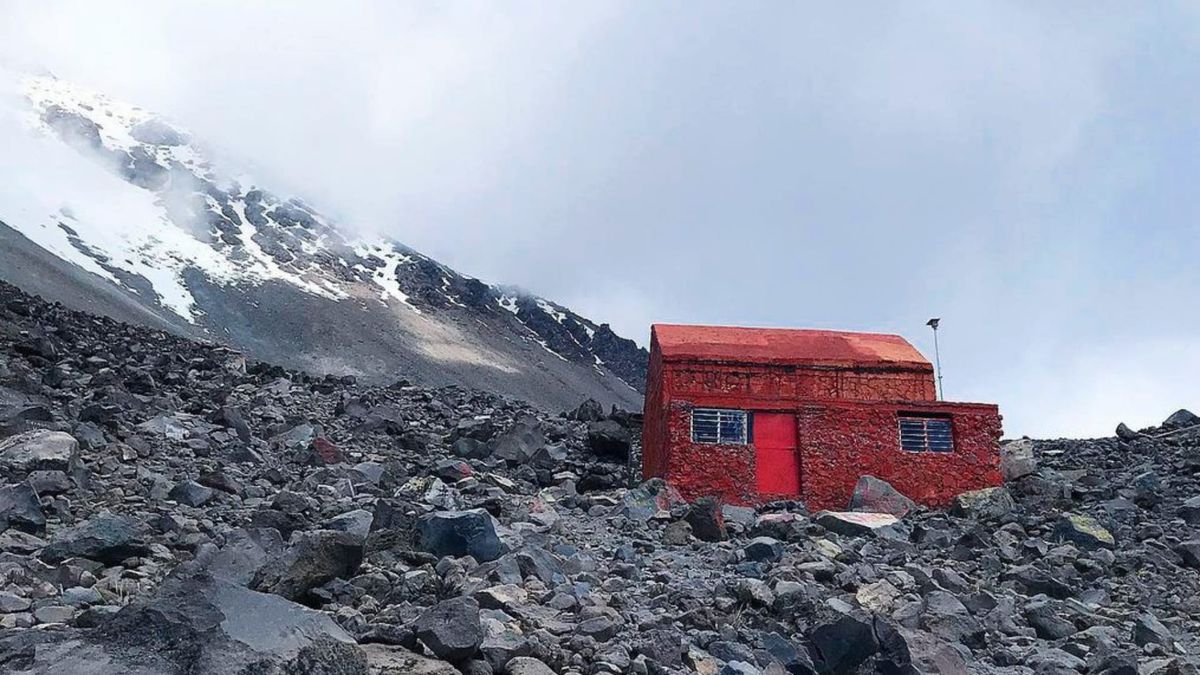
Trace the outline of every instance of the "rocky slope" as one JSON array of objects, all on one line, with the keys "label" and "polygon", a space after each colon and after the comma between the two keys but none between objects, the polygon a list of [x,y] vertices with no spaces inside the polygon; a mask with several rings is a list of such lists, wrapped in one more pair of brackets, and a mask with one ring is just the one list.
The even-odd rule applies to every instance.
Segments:
[{"label": "rocky slope", "polygon": [[659,482],[623,488],[623,458],[636,448],[636,420],[590,403],[565,416],[549,416],[528,404],[465,388],[426,388],[402,382],[377,387],[250,362],[232,350],[66,310],[0,284],[0,671],[16,673],[712,673],[1195,673],[1200,640],[1200,419],[1178,412],[1161,427],[1095,440],[1018,441],[1005,447],[1008,487],[961,496],[950,512],[918,510],[879,481],[864,480],[854,506],[871,514],[809,514],[796,502],[749,509],[680,501]]},{"label": "rocky slope", "polygon": [[648,355],[632,341],[557,304],[512,288],[494,285],[463,275],[391,239],[356,234],[299,199],[275,194],[239,170],[212,162],[202,143],[148,111],[50,77],[23,77],[21,86],[26,108],[18,115],[0,115],[0,124],[28,126],[34,137],[5,153],[21,180],[0,187],[0,279],[71,306],[186,335],[217,340],[263,359],[315,372],[349,374],[377,384],[403,376],[427,384],[464,384],[521,398],[551,409],[562,407],[582,393],[606,403],[637,407]]}]

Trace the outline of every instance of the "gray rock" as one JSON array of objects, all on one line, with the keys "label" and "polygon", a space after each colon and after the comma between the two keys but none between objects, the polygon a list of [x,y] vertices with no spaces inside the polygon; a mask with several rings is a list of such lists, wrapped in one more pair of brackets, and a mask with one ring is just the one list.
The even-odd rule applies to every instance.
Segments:
[{"label": "gray rock", "polygon": [[219,549],[206,551],[198,556],[197,562],[206,572],[214,577],[248,587],[253,581],[255,576],[268,562],[282,554],[285,548],[280,532],[272,528],[255,528],[249,529],[237,528],[225,534],[225,543]]},{"label": "gray rock", "polygon": [[1028,439],[1020,439],[1004,443],[1001,447],[1001,455],[1000,464],[1001,472],[1005,481],[1014,481],[1034,474],[1038,471],[1038,466],[1033,442]]},{"label": "gray rock", "polygon": [[502,435],[494,440],[491,445],[491,456],[508,461],[513,464],[523,465],[529,463],[537,451],[544,447],[546,441],[545,437],[537,426],[536,421],[523,421],[518,422]]},{"label": "gray rock", "polygon": [[954,515],[979,519],[998,519],[1010,514],[1017,507],[1007,487],[993,487],[961,493],[953,499],[951,511]]},{"label": "gray rock", "polygon": [[1172,647],[1175,641],[1170,632],[1156,617],[1148,613],[1142,613],[1136,618],[1132,631],[1132,638],[1138,646],[1145,646],[1151,644],[1155,644]]},{"label": "gray rock", "polygon": [[[366,658],[350,636],[325,615],[280,598],[200,575],[168,579],[154,598],[131,604],[96,629],[88,631],[62,631],[39,636],[40,644],[29,650],[30,660],[17,673],[84,673],[95,675],[182,673],[213,675],[228,673],[277,673],[288,672],[366,674]],[[0,646],[0,650],[21,651],[21,643]]]},{"label": "gray rock", "polygon": [[603,420],[588,423],[587,441],[589,449],[599,458],[610,461],[623,462],[628,460],[632,443],[629,430],[616,421],[610,420]]},{"label": "gray rock", "polygon": [[453,663],[463,662],[475,655],[483,641],[484,635],[480,620],[480,606],[473,598],[460,597],[441,602],[424,612],[417,620],[414,625],[416,637],[437,657]]},{"label": "gray rock", "polygon": [[364,644],[361,648],[366,658],[367,672],[371,675],[460,675],[460,670],[443,661],[430,659],[416,654],[400,646],[377,644]]},{"label": "gray rock", "polygon": [[605,616],[597,616],[585,620],[579,623],[576,628],[576,632],[580,634],[591,638],[599,642],[605,642],[613,638],[616,633],[617,627],[612,620]]},{"label": "gray rock", "polygon": [[1115,540],[1113,535],[1093,518],[1089,516],[1080,514],[1064,514],[1057,522],[1054,532],[1056,539],[1073,543],[1086,550],[1095,550],[1101,548],[1115,548]]},{"label": "gray rock", "polygon": [[686,515],[686,520],[691,526],[693,535],[700,540],[712,542],[723,541],[728,538],[720,502],[711,496],[694,500]]},{"label": "gray rock", "polygon": [[133,556],[144,556],[150,551],[144,539],[142,526],[131,518],[103,512],[78,525],[57,533],[42,552],[40,557],[49,562],[59,562],[70,557],[82,557],[113,565]]},{"label": "gray rock", "polygon": [[784,550],[783,544],[777,540],[769,537],[754,537],[743,549],[747,559],[758,562],[775,562],[782,558]]},{"label": "gray rock", "polygon": [[769,632],[760,635],[760,641],[767,652],[791,675],[815,675],[817,670],[808,651],[801,645],[797,645],[778,633]]},{"label": "gray rock", "polygon": [[844,615],[839,618],[822,623],[814,628],[809,634],[809,639],[814,649],[812,656],[819,673],[853,673],[856,668],[874,655],[878,650],[879,646],[871,623],[849,615]]},{"label": "gray rock", "polygon": [[882,531],[894,527],[899,523],[899,519],[892,515],[881,513],[849,512],[836,512],[824,511],[816,514],[814,518],[815,522],[831,532],[844,535],[855,536],[878,534]]},{"label": "gray rock", "polygon": [[1180,557],[1184,567],[1195,569],[1200,569],[1200,539],[1182,542],[1178,545],[1175,550]]},{"label": "gray rock", "polygon": [[43,624],[60,623],[69,623],[73,619],[77,612],[76,608],[65,605],[44,605],[33,610],[34,617],[38,622]]},{"label": "gray rock", "polygon": [[358,509],[341,514],[327,521],[324,525],[324,529],[349,533],[364,541],[369,534],[374,517],[372,512],[362,509]]},{"label": "gray rock", "polygon": [[264,565],[255,575],[250,587],[256,590],[277,594],[290,600],[303,600],[312,589],[336,578],[348,579],[358,570],[364,555],[363,542],[361,538],[351,533],[326,530],[317,530],[296,535],[287,550]]},{"label": "gray rock", "polygon": [[0,487],[0,532],[11,527],[30,534],[41,532],[45,529],[46,519],[37,494],[27,482]]},{"label": "gray rock", "polygon": [[466,459],[485,459],[491,455],[491,449],[489,445],[483,441],[473,438],[467,437],[463,437],[454,441],[451,446],[451,451],[455,456]]},{"label": "gray rock", "polygon": [[491,515],[481,508],[467,511],[435,512],[421,516],[417,523],[417,544],[420,549],[440,557],[469,555],[481,562],[493,561],[507,551],[507,547],[498,537]]},{"label": "gray rock", "polygon": [[1142,434],[1131,429],[1123,422],[1118,424],[1115,431],[1115,435],[1122,440],[1127,441],[1132,441],[1142,437]]},{"label": "gray rock", "polygon": [[63,471],[57,470],[38,470],[30,472],[27,482],[42,497],[67,493],[76,487],[75,481]]},{"label": "gray rock", "polygon": [[1200,525],[1200,496],[1194,496],[1183,501],[1178,510],[1178,516],[1190,525]]},{"label": "gray rock", "polygon": [[168,494],[168,498],[186,506],[197,507],[203,506],[214,496],[214,490],[191,480],[184,480],[175,485]]},{"label": "gray rock", "polygon": [[917,508],[917,504],[901,493],[886,481],[868,475],[860,478],[857,482],[848,507],[850,511],[878,513],[886,513],[901,519]]},{"label": "gray rock", "polygon": [[505,666],[505,672],[509,675],[555,675],[554,671],[548,666],[540,660],[530,657],[521,656],[511,659]]},{"label": "gray rock", "polygon": [[71,435],[63,432],[38,429],[0,440],[0,468],[13,473],[26,474],[35,470],[59,470],[73,475],[80,467],[79,443]]},{"label": "gray rock", "polygon": [[1200,425],[1200,417],[1186,409],[1181,409],[1171,414],[1160,426],[1170,429],[1180,429]]},{"label": "gray rock", "polygon": [[0,613],[24,612],[31,608],[31,601],[27,598],[18,596],[8,592],[0,592]]}]

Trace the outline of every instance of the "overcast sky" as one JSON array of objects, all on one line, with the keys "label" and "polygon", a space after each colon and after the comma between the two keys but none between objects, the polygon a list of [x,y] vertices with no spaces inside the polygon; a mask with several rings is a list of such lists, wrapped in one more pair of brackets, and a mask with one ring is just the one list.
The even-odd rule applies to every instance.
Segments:
[{"label": "overcast sky", "polygon": [[1200,410],[1200,199],[1200,6],[1186,3],[838,3],[656,2],[480,3],[10,2],[0,0],[0,59],[27,67],[34,65],[166,114],[282,192],[290,191],[363,230],[385,232],[465,273],[541,293],[644,343],[652,321],[834,328],[900,332],[933,358],[927,318],[940,316],[946,394],[950,399],[1000,402],[1008,435],[1108,435],[1117,422],[1152,425],[1180,406]]}]

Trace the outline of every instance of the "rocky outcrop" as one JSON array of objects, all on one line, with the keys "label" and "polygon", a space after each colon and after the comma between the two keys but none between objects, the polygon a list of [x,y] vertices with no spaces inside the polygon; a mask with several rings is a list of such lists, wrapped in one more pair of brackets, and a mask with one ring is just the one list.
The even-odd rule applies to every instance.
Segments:
[{"label": "rocky outcrop", "polygon": [[[689,503],[661,479],[627,489],[625,465],[597,452],[589,431],[605,420],[630,429],[629,417],[587,405],[556,417],[516,401],[458,387],[366,386],[351,378],[312,376],[245,359],[225,349],[64,311],[0,287],[0,401],[38,401],[45,410],[0,435],[4,448],[56,434],[56,450],[0,464],[0,673],[69,673],[556,674],[649,673],[1188,673],[1200,648],[1194,620],[1200,589],[1200,431],[1164,425],[1123,438],[1021,442],[1037,460],[1000,488],[961,495],[951,510],[916,509],[867,478],[853,511],[811,514],[799,502],[779,501],[754,509],[702,499]],[[340,452],[315,462],[311,451],[320,437]]]}]

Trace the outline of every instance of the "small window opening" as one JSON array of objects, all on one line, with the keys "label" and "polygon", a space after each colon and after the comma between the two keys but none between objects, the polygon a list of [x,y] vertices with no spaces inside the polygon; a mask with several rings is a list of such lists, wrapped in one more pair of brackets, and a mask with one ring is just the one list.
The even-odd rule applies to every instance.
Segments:
[{"label": "small window opening", "polygon": [[693,443],[724,444],[747,444],[748,432],[748,412],[741,410],[715,409],[697,408],[692,411],[691,425],[692,439]]},{"label": "small window opening", "polygon": [[899,416],[899,431],[901,447],[904,451],[917,452],[931,452],[948,453],[954,451],[952,424],[950,419],[942,417],[933,417],[909,415]]}]

